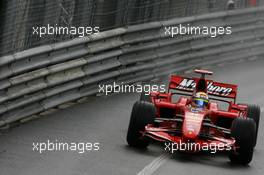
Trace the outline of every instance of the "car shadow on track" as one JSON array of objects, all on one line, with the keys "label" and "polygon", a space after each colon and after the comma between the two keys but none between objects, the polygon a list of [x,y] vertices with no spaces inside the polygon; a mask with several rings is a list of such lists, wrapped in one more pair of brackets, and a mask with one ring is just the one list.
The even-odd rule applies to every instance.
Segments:
[{"label": "car shadow on track", "polygon": [[[183,163],[196,163],[205,165],[218,167],[222,168],[237,169],[246,169],[250,168],[250,165],[243,165],[235,164],[231,163],[228,157],[228,153],[220,152],[213,154],[208,152],[190,153],[181,152],[177,152],[173,154],[171,154],[171,160],[177,161]],[[157,143],[154,143],[150,148],[144,149],[139,149],[131,147],[127,145],[125,147],[126,151],[137,153],[141,155],[155,156],[159,156],[163,152],[161,145]]]},{"label": "car shadow on track", "polygon": [[[226,152],[219,152],[215,153],[205,152],[192,153],[180,152],[176,152],[172,154],[168,152],[171,156],[170,155],[170,160],[179,162],[180,163],[191,163],[200,164],[204,166],[209,166],[233,170],[250,170],[252,166],[248,165],[243,165],[231,163],[228,157],[228,153]],[[143,149],[139,149],[131,147],[127,145],[125,146],[125,150],[135,154],[136,153],[141,155],[157,157],[159,156],[166,151],[163,150],[164,145],[158,142],[153,142],[149,148]]]},{"label": "car shadow on track", "polygon": [[[154,146],[155,148],[153,149],[145,148],[147,149],[140,149],[134,148],[128,145],[125,145],[124,148],[126,152],[129,152],[135,154],[135,153],[141,155],[156,157],[160,156],[161,152],[162,153],[161,151],[157,151],[157,147],[155,146]],[[153,146],[151,147],[153,148]]]},{"label": "car shadow on track", "polygon": [[213,154],[208,152],[191,153],[177,152],[178,153],[174,153],[171,157],[172,160],[183,163],[196,163],[207,166],[211,166],[226,169],[233,169],[231,170],[239,169],[237,170],[245,169],[249,169],[251,168],[250,165],[242,165],[231,163],[228,157],[228,153],[221,152]]}]

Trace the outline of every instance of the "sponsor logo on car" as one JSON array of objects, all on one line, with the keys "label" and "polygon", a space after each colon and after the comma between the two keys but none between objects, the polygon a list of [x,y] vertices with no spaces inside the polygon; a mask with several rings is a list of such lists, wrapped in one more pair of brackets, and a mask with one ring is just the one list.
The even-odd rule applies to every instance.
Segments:
[{"label": "sponsor logo on car", "polygon": [[[218,86],[213,84],[215,83],[211,82],[208,82],[207,89],[209,93],[217,95],[226,96],[230,95],[232,92],[232,88]],[[177,87],[177,89],[192,90],[194,90],[196,86],[196,82],[192,79],[186,79],[186,78],[182,80]]]}]

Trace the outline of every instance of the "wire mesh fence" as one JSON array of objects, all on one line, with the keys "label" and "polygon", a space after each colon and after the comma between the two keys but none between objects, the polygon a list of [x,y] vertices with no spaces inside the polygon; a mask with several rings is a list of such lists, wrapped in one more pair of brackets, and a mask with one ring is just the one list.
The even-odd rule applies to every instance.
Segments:
[{"label": "wire mesh fence", "polygon": [[[155,21],[159,21],[177,17],[181,17],[227,10],[227,3],[232,0],[37,0],[1,0],[0,5],[0,18],[1,22],[0,31],[0,56],[8,54],[45,44],[48,44],[71,39],[79,36],[74,33],[61,34],[55,33],[49,34],[42,37],[38,35],[34,35],[33,28],[35,27],[58,26],[66,28],[76,27],[75,28],[91,26],[94,27],[98,26],[102,32],[103,31],[119,27]],[[264,0],[233,0],[235,4],[235,8],[243,8],[253,6],[262,5]]]}]

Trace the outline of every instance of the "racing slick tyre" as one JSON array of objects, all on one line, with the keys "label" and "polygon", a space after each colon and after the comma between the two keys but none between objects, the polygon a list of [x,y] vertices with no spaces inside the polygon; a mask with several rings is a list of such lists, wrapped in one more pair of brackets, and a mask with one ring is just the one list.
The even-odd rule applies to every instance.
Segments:
[{"label": "racing slick tyre", "polygon": [[129,125],[127,135],[127,142],[130,146],[140,148],[146,148],[149,144],[149,140],[140,137],[142,136],[141,131],[144,131],[146,125],[149,124],[153,124],[154,122],[155,117],[156,113],[156,110],[153,104],[145,101],[137,101],[134,105],[132,111]]},{"label": "racing slick tyre", "polygon": [[256,105],[246,105],[248,106],[247,111],[247,117],[253,119],[255,121],[256,125],[256,136],[254,142],[254,147],[256,146],[257,142],[258,130],[259,126],[260,114],[260,107]]},{"label": "racing slick tyre", "polygon": [[144,93],[146,92],[142,92],[140,96],[140,101],[144,101],[151,102],[151,96],[147,94]]},{"label": "racing slick tyre", "polygon": [[256,131],[256,124],[253,119],[247,118],[235,118],[232,124],[231,131],[231,137],[233,137],[236,141],[235,146],[235,150],[231,151],[229,157],[232,163],[245,164],[247,164],[251,162],[253,156],[254,144],[255,137]]}]

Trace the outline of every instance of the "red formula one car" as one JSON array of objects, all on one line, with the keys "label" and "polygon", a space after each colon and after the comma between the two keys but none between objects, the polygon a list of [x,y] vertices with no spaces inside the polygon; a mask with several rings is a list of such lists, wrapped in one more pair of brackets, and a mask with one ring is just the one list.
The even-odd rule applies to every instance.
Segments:
[{"label": "red formula one car", "polygon": [[[127,136],[127,141],[130,146],[141,148],[147,148],[151,139],[165,143],[166,149],[172,152],[177,151],[195,152],[202,151],[228,151],[231,162],[243,164],[248,164],[252,159],[254,148],[257,142],[257,138],[260,113],[260,109],[257,105],[236,104],[237,89],[237,85],[216,82],[205,78],[206,75],[212,75],[212,72],[205,70],[195,70],[195,72],[201,74],[201,78],[191,78],[174,75],[172,75],[169,84],[168,92],[165,93],[153,92],[149,95],[142,94],[141,99],[134,104],[129,125]],[[226,109],[222,108],[224,103]]]}]

